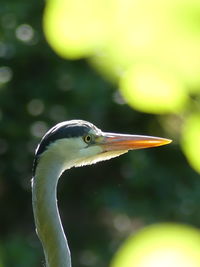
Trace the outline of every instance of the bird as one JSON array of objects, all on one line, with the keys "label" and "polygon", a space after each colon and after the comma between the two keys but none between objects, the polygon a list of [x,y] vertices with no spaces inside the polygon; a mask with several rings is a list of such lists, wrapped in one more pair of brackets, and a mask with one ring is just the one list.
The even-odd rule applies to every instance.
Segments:
[{"label": "bird", "polygon": [[80,120],[69,120],[57,124],[50,129],[42,138],[36,149],[33,166],[32,191],[32,202],[34,219],[36,228],[36,232],[42,244],[45,258],[46,267],[72,267],[71,255],[66,236],[64,232],[57,204],[57,186],[59,178],[64,171],[73,167],[78,167],[93,164],[104,160],[108,160],[123,154],[131,150],[154,147],[169,144],[172,140],[165,138],[141,135],[135,135],[104,132],[88,121]]}]

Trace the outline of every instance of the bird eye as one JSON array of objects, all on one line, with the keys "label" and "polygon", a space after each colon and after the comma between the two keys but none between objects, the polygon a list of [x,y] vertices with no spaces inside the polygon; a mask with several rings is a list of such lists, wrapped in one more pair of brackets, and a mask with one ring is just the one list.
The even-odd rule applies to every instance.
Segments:
[{"label": "bird eye", "polygon": [[84,136],[84,139],[85,143],[90,143],[92,140],[92,136],[88,134],[89,135]]}]

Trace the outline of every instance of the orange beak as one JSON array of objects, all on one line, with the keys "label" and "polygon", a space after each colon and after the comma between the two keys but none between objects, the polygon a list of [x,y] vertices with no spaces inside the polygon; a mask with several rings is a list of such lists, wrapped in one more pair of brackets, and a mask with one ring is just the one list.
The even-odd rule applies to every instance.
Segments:
[{"label": "orange beak", "polygon": [[108,133],[104,132],[106,133],[103,133],[103,140],[101,140],[101,145],[105,152],[106,151],[110,151],[129,150],[133,150],[147,148],[160,146],[168,144],[172,142],[172,140],[164,138],[150,136],[136,135],[130,135],[122,134]]}]

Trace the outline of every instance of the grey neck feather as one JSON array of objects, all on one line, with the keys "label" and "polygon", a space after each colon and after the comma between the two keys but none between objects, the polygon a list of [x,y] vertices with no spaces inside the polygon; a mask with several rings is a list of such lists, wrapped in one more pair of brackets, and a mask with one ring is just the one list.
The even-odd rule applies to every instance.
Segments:
[{"label": "grey neck feather", "polygon": [[[32,182],[32,199],[33,209],[37,233],[42,244],[45,255],[46,265],[48,267],[71,267],[71,257],[70,252],[65,234],[62,225],[57,205],[57,186],[58,180],[63,171],[63,167],[62,162],[60,162],[54,158],[50,158],[41,158],[40,162],[36,170],[35,176]],[[51,166],[51,168],[46,167],[44,166]]]}]

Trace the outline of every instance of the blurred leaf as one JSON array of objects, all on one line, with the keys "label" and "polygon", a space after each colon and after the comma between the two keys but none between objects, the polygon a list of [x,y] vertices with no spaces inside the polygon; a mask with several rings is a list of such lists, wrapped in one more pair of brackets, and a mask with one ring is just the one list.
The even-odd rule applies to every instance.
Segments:
[{"label": "blurred leaf", "polygon": [[200,173],[200,159],[199,155],[200,147],[200,113],[195,113],[186,118],[185,120],[184,127],[183,127],[181,144],[187,158],[189,162],[194,169]]},{"label": "blurred leaf", "polygon": [[106,77],[113,81],[118,82],[122,80],[120,84],[121,88],[121,92],[128,104],[140,111],[152,113],[157,113],[178,112],[187,105],[188,91],[199,92],[199,88],[200,80],[199,76],[200,62],[200,33],[199,29],[200,23],[198,19],[200,12],[200,3],[195,0],[177,1],[167,0],[163,1],[153,0],[149,1],[145,0],[139,1],[111,1],[90,0],[84,1],[84,5],[80,0],[73,1],[69,0],[53,0],[47,2],[46,9],[44,16],[44,29],[48,40],[57,53],[67,58],[78,58],[90,56],[89,62],[94,66]]},{"label": "blurred leaf", "polygon": [[152,65],[139,65],[139,64],[132,68],[134,69],[129,69],[121,79],[120,87],[122,95],[130,105],[139,110],[154,113],[176,112],[181,110],[185,106],[187,97],[186,91],[183,84],[182,85],[181,80],[177,80],[175,76],[168,71],[164,72],[160,68],[156,68]]},{"label": "blurred leaf", "polygon": [[71,58],[79,58],[90,54],[95,51],[98,46],[102,43],[106,36],[107,28],[107,21],[109,17],[109,9],[106,9],[107,1],[91,0],[86,0],[83,2],[79,0],[70,1],[62,0],[51,0],[53,1],[48,1],[46,7],[44,15],[44,28],[46,33],[47,39],[57,53],[64,57]]},{"label": "blurred leaf", "polygon": [[187,226],[175,224],[159,224],[157,225],[153,225],[145,228],[134,236],[131,237],[124,243],[115,256],[111,264],[112,267],[131,267],[135,266],[140,267],[197,267],[200,265],[200,256],[199,252],[200,248],[200,233],[197,229]]}]

